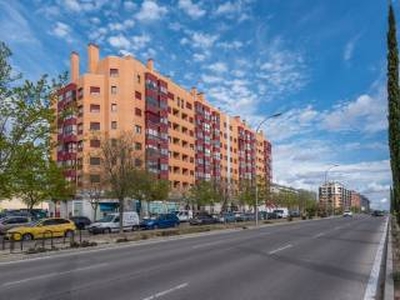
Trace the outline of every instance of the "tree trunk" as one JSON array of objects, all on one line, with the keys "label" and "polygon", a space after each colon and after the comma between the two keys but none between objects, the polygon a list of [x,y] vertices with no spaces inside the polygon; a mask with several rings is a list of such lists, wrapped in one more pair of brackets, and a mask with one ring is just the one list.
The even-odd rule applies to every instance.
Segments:
[{"label": "tree trunk", "polygon": [[123,232],[123,220],[124,204],[124,199],[122,198],[123,199],[119,199],[119,233],[122,234]]}]

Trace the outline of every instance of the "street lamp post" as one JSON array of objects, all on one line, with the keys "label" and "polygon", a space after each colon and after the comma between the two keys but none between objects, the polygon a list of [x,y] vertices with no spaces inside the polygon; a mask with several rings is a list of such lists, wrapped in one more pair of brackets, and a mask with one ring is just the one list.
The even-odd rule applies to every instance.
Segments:
[{"label": "street lamp post", "polygon": [[[334,164],[330,166],[325,172],[324,184],[326,189],[326,192],[328,192],[327,181],[328,172],[332,169],[339,166],[338,164]],[[332,201],[331,205],[331,209],[332,209],[331,215],[334,214],[334,206]],[[328,194],[326,194],[326,199],[328,202]]]},{"label": "street lamp post", "polygon": [[[255,178],[255,207],[255,224],[258,228],[259,223],[258,208],[258,190],[257,177],[257,173],[256,171]],[[269,116],[265,118],[260,122],[256,128],[255,132],[257,136],[257,134],[259,131],[261,127],[267,120],[281,116],[284,113],[280,112]]]}]

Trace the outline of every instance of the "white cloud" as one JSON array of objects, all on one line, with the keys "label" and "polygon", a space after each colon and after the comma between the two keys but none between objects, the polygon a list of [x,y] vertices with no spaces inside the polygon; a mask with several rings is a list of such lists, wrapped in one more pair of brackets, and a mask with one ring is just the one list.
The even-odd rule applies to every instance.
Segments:
[{"label": "white cloud", "polygon": [[197,53],[196,52],[193,56],[193,60],[199,62],[205,61],[204,60],[208,57],[205,54]]},{"label": "white cloud", "polygon": [[195,4],[190,0],[179,0],[178,5],[179,8],[181,9],[192,18],[195,19],[197,19],[205,15],[206,11],[199,6],[201,5]]},{"label": "white cloud", "polygon": [[110,23],[108,24],[108,28],[112,31],[121,31],[129,29],[133,27],[134,27],[135,22],[133,20],[129,19],[128,19],[123,22],[119,22]]},{"label": "white cloud", "polygon": [[354,50],[357,42],[360,37],[360,35],[358,35],[346,43],[343,54],[343,58],[346,62],[350,61],[353,57]]},{"label": "white cloud", "polygon": [[67,24],[60,22],[56,22],[56,23],[51,32],[53,35],[59,37],[59,38],[63,38],[70,42],[71,40],[71,28]]},{"label": "white cloud", "polygon": [[111,46],[116,47],[114,48],[122,49],[126,50],[130,48],[131,44],[129,40],[124,36],[120,34],[121,35],[113,36],[109,37],[108,40]]},{"label": "white cloud", "polygon": [[361,95],[354,100],[336,106],[331,109],[331,111],[327,111],[323,114],[324,119],[322,123],[323,128],[330,131],[360,131],[370,133],[378,132],[387,128],[387,123],[386,116],[387,108],[385,104],[385,98],[383,93],[378,93],[377,95],[373,96],[366,94]]},{"label": "white cloud", "polygon": [[137,6],[134,2],[127,0],[128,1],[124,1],[123,5],[125,10],[130,11],[132,11],[136,9],[137,7]]},{"label": "white cloud", "polygon": [[165,6],[158,5],[156,1],[149,0],[145,0],[142,4],[140,10],[135,16],[137,20],[144,22],[151,22],[159,20],[165,15],[167,14],[168,10]]},{"label": "white cloud", "polygon": [[265,85],[265,89],[264,99],[267,101],[277,100],[283,96],[287,97],[288,95],[296,93],[305,87],[309,81],[308,67],[301,53],[288,49],[284,42],[280,37],[277,37],[270,41],[260,52],[259,58],[256,62],[254,68],[256,71],[255,75],[258,81]]},{"label": "white cloud", "polygon": [[209,84],[217,83],[221,83],[224,79],[225,78],[217,76],[202,74],[201,77],[202,82]]},{"label": "white cloud", "polygon": [[230,19],[236,18],[237,22],[241,22],[250,18],[249,11],[250,13],[250,7],[249,5],[251,1],[242,1],[238,0],[236,1],[229,2],[231,1],[229,1],[219,5],[216,10],[215,9],[214,15],[219,16],[223,16]]},{"label": "white cloud", "polygon": [[218,35],[214,35],[206,34],[198,32],[194,32],[191,38],[192,38],[192,42],[194,47],[203,48],[203,49],[207,49],[213,46],[216,41],[217,41],[219,37]]},{"label": "white cloud", "polygon": [[234,3],[230,2],[226,2],[218,6],[215,12],[216,15],[229,15],[239,11],[240,10],[240,6],[239,2]]},{"label": "white cloud", "polygon": [[233,41],[231,42],[222,42],[217,45],[218,46],[226,50],[237,50],[243,47],[243,43],[240,41]]},{"label": "white cloud", "polygon": [[143,35],[140,35],[132,37],[132,48],[136,51],[138,51],[146,47],[151,40],[150,36],[146,34],[141,34]]},{"label": "white cloud", "polygon": [[207,68],[212,71],[218,73],[224,73],[228,71],[228,69],[225,63],[220,62],[216,62],[208,66]]},{"label": "white cloud", "polygon": [[65,7],[69,10],[76,12],[80,12],[81,10],[81,4],[80,6],[79,1],[75,0],[65,0],[64,3]]}]

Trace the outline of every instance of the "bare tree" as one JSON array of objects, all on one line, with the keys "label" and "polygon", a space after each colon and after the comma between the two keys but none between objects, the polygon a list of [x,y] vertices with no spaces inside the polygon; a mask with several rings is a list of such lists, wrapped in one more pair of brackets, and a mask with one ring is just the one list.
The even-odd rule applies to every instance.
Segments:
[{"label": "bare tree", "polygon": [[115,138],[111,138],[107,137],[103,139],[101,147],[101,162],[104,178],[109,195],[119,200],[120,230],[121,234],[123,231],[123,222],[124,200],[132,194],[133,181],[136,176],[136,171],[142,168],[143,162],[143,154],[139,151],[135,150],[135,144],[134,135],[128,132],[124,132]]}]

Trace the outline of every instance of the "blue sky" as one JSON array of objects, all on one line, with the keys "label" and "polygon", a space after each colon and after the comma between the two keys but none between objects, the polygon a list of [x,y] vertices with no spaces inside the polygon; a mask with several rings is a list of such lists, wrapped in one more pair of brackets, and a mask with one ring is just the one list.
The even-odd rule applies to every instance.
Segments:
[{"label": "blue sky", "polygon": [[[69,53],[76,50],[81,56],[81,71],[86,69],[86,45],[92,41],[101,47],[101,56],[130,54],[143,61],[153,57],[157,69],[185,87],[197,86],[214,105],[233,115],[239,114],[253,126],[271,113],[284,112],[281,117],[267,121],[263,128],[273,144],[274,178],[277,183],[315,190],[324,179],[324,171],[332,164],[340,164],[329,173],[329,179],[342,181],[348,188],[362,192],[372,200],[375,207],[386,207],[390,182],[387,142],[386,99],[386,53],[387,1],[365,0],[342,0],[328,1],[306,0],[258,0],[204,1],[184,0],[160,1],[54,0],[10,1],[0,0],[0,40],[5,41],[13,51],[12,65],[30,79],[36,79],[43,73],[54,75],[68,70]],[[400,5],[396,0],[394,9],[399,13]]]}]

